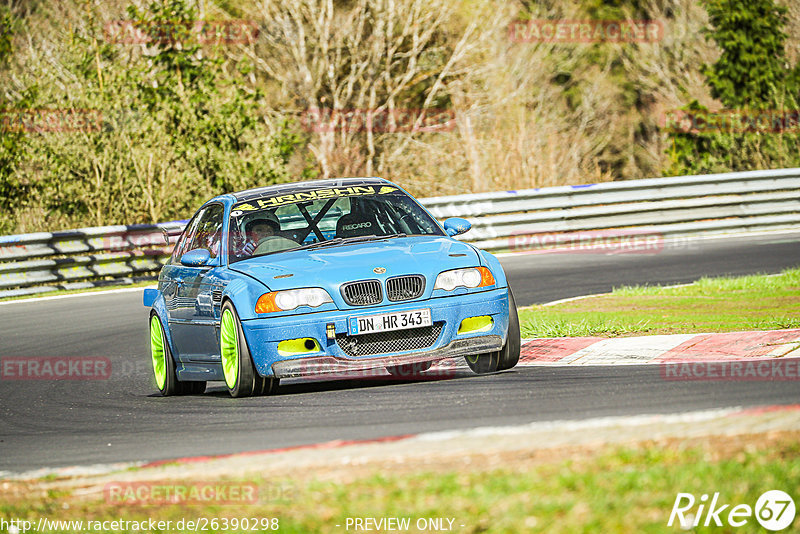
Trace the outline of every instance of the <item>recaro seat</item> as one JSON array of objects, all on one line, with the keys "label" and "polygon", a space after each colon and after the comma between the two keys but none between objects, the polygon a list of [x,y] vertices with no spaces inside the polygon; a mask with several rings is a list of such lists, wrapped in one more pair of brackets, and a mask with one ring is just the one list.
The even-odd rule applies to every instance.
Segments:
[{"label": "recaro seat", "polygon": [[369,215],[361,213],[350,213],[338,219],[336,230],[336,237],[346,238],[363,236],[368,235],[382,235],[383,231],[379,226],[377,220]]}]

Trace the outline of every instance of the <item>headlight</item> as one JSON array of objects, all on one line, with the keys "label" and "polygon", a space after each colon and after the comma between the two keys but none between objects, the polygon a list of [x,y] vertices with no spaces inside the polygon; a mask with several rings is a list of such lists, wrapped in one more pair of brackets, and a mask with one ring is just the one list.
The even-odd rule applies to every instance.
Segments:
[{"label": "headlight", "polygon": [[329,294],[323,289],[319,288],[303,288],[305,289],[288,290],[268,293],[261,296],[256,303],[255,310],[256,313],[268,313],[292,310],[302,306],[318,307],[326,303],[332,303],[333,301]]},{"label": "headlight", "polygon": [[494,285],[495,281],[491,272],[485,267],[477,267],[475,268],[459,269],[441,272],[438,276],[435,283],[434,289],[441,289],[447,291],[452,291],[458,287],[474,288]]}]

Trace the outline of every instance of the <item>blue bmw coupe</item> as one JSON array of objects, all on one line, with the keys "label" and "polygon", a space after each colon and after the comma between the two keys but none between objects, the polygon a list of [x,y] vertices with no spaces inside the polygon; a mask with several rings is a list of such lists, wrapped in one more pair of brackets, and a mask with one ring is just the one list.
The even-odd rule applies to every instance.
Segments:
[{"label": "blue bmw coupe", "polygon": [[383,368],[395,376],[425,372],[435,361],[462,356],[475,373],[488,373],[515,367],[520,354],[520,331],[514,299],[499,261],[490,254],[453,238],[471,229],[465,219],[451,218],[439,224],[426,209],[395,183],[376,178],[356,178],[278,185],[218,196],[205,203],[187,224],[159,278],[157,289],[145,289],[144,304],[150,308],[151,353],[156,385],[163,395],[203,393],[207,381],[224,381],[232,397],[274,393],[280,379]]}]

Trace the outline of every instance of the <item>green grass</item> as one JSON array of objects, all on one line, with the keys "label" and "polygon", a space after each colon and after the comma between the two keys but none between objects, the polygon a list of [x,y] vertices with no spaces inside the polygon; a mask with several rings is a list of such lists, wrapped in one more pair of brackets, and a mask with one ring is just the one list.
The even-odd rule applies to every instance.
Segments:
[{"label": "green grass", "polygon": [[679,287],[639,286],[617,288],[610,294],[567,302],[553,306],[534,306],[520,309],[522,337],[612,336],[715,332],[800,328],[800,268],[793,268],[776,275],[756,275],[737,277],[704,278],[692,284]]},{"label": "green grass", "polygon": [[[418,468],[390,463],[356,470],[346,480],[308,478],[309,473],[298,473],[298,481],[284,482],[292,489],[280,498],[245,506],[119,506],[58,491],[13,497],[0,493],[0,517],[101,520],[122,518],[131,521],[149,518],[176,521],[181,518],[206,517],[278,517],[281,533],[344,532],[347,517],[409,517],[413,525],[420,518],[454,518],[454,532],[476,533],[625,532],[680,532],[678,526],[666,527],[678,491],[699,495],[720,491],[720,503],[754,505],[761,492],[778,488],[792,495],[800,495],[800,431],[767,434],[755,441],[752,436],[704,438],[638,444],[571,448],[510,454],[499,458],[488,455],[473,455],[468,465],[455,462],[450,466]],[[266,476],[252,479],[266,494],[283,482]],[[758,532],[754,518],[735,532]],[[700,528],[696,532],[733,532],[732,528]],[[419,532],[414,525],[408,532]]]}]

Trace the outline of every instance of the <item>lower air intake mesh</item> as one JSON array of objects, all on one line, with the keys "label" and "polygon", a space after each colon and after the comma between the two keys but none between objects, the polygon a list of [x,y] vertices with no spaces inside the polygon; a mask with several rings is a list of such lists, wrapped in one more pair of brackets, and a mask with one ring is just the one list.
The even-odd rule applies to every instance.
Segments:
[{"label": "lower air intake mesh", "polygon": [[431,326],[409,329],[359,335],[355,336],[347,335],[337,335],[336,340],[341,349],[348,355],[353,357],[405,352],[427,348],[433,345],[440,334],[445,323],[438,322]]}]

